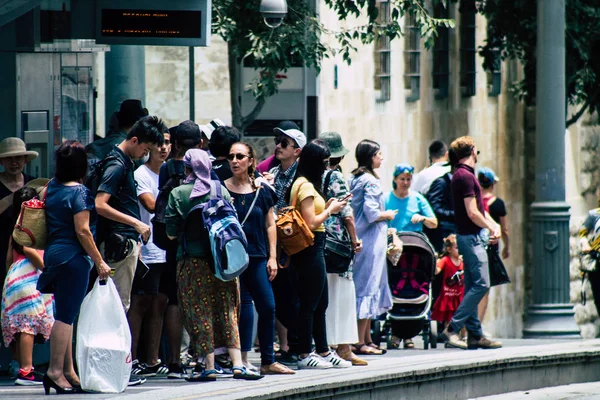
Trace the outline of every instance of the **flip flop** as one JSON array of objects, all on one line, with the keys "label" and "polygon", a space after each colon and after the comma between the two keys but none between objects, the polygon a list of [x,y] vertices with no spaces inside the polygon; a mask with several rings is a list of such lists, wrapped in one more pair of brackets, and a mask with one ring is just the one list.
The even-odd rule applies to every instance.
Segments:
[{"label": "flip flop", "polygon": [[413,349],[415,346],[413,341],[411,340],[413,339],[404,339],[404,348],[407,349]]},{"label": "flip flop", "polygon": [[357,355],[382,355],[384,354],[382,350],[374,348],[365,344],[353,344],[352,347],[352,352]]},{"label": "flip flop", "polygon": [[187,378],[185,378],[186,381],[191,382],[213,382],[217,380],[216,376],[218,372],[218,371],[217,371],[213,369],[209,370],[205,370],[198,374],[196,373],[191,376]]},{"label": "flip flop", "polygon": [[[253,380],[258,380],[264,378],[264,376],[253,372],[249,370],[245,367],[233,367],[232,370],[234,379]],[[238,371],[237,373],[235,372]]]},{"label": "flip flop", "polygon": [[371,342],[370,343],[366,343],[366,346],[368,346],[374,349],[379,350],[383,353],[380,354],[386,354],[387,352],[387,350],[385,349],[383,349],[375,344],[376,343]]}]

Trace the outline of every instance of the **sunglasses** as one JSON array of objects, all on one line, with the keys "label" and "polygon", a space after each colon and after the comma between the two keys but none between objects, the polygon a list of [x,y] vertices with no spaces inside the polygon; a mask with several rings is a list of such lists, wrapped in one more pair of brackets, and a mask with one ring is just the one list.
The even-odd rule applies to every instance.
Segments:
[{"label": "sunglasses", "polygon": [[275,145],[281,145],[282,150],[283,149],[285,149],[289,146],[294,147],[292,148],[296,148],[299,146],[296,146],[285,139],[280,137],[275,137],[277,138],[274,138]]},{"label": "sunglasses", "polygon": [[414,167],[412,166],[400,165],[396,165],[395,168],[394,176],[407,173],[409,174],[413,174],[414,172]]},{"label": "sunglasses", "polygon": [[237,154],[230,153],[227,157],[228,160],[232,161],[235,159],[240,160],[240,161],[247,157],[249,158],[250,156],[245,154],[239,153],[235,153]]}]

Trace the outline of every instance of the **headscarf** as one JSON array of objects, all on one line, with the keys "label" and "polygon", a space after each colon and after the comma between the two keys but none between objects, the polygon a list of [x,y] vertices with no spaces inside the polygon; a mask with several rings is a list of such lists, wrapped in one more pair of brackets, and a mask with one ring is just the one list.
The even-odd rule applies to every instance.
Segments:
[{"label": "headscarf", "polygon": [[403,174],[408,174],[413,175],[414,173],[414,166],[411,165],[406,163],[402,163],[401,164],[397,164],[394,168],[392,185],[394,190],[398,187],[397,186],[395,182],[395,179],[398,175]]},{"label": "headscarf", "polygon": [[210,187],[211,179],[211,170],[212,166],[207,152],[200,149],[191,149],[186,151],[183,161],[185,166],[193,171],[185,178],[185,183],[194,183],[193,189],[189,199],[197,198],[205,195],[210,192],[211,186]]}]

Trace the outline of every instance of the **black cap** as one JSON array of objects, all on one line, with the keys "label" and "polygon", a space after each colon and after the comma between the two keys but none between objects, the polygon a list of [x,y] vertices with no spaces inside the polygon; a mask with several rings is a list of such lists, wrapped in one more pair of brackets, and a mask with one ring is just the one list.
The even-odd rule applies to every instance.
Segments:
[{"label": "black cap", "polygon": [[137,121],[143,117],[147,116],[149,113],[147,109],[142,106],[142,102],[137,99],[128,99],[121,102],[119,113],[118,111],[117,116],[120,126],[121,127],[129,127],[134,125]]},{"label": "black cap", "polygon": [[272,129],[275,134],[282,134],[281,130],[282,131],[285,131],[291,129],[300,130],[300,129],[297,124],[292,121],[287,120],[279,123],[279,124],[276,128]]},{"label": "black cap", "polygon": [[192,147],[200,143],[201,139],[201,134],[199,126],[195,122],[188,120],[182,122],[176,127],[169,129],[170,132],[172,132],[172,136],[171,141],[179,143],[184,145],[187,147]]}]

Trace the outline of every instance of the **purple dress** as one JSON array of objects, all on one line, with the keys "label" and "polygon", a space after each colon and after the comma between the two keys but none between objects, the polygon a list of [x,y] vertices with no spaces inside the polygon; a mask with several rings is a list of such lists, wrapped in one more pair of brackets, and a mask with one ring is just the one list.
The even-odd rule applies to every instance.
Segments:
[{"label": "purple dress", "polygon": [[354,214],[357,237],[363,241],[363,250],[355,256],[353,267],[353,277],[356,289],[356,306],[358,319],[373,319],[392,308],[392,298],[388,283],[386,264],[387,232],[387,221],[376,222],[384,208],[384,199],[379,180],[369,173],[365,173],[357,177],[352,176],[349,182],[350,190],[353,195],[351,204]]}]

